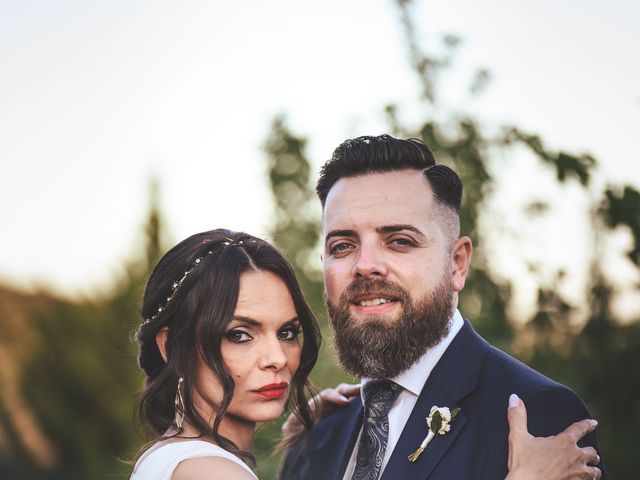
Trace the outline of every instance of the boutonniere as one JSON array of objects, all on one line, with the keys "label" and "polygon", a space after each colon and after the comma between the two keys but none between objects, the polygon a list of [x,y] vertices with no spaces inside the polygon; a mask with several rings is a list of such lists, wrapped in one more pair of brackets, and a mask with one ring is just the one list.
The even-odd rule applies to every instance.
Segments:
[{"label": "boutonniere", "polygon": [[427,435],[417,450],[408,456],[409,461],[415,462],[436,435],[444,435],[450,431],[451,425],[460,411],[460,408],[456,408],[450,411],[448,407],[441,407],[433,406],[426,420],[429,431]]}]

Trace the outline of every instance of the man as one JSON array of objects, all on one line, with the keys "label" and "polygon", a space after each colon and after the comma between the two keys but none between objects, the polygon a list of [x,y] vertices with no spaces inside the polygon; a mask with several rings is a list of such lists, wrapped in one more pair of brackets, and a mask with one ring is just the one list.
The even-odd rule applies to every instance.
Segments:
[{"label": "man", "polygon": [[[316,188],[323,208],[322,255],[327,306],[340,364],[350,373],[363,379],[362,401],[353,401],[344,409],[319,422],[309,434],[290,449],[282,470],[282,478],[329,479],[504,479],[507,474],[508,438],[507,403],[511,393],[516,393],[527,404],[530,432],[536,436],[549,436],[590,415],[583,403],[571,390],[539,374],[484,341],[458,311],[458,293],[463,289],[470,265],[473,245],[468,237],[460,235],[459,211],[462,194],[461,180],[450,168],[437,164],[429,148],[418,140],[399,140],[385,135],[378,137],[361,137],[342,143],[323,167]],[[596,446],[593,433],[584,438],[584,444]]]}]

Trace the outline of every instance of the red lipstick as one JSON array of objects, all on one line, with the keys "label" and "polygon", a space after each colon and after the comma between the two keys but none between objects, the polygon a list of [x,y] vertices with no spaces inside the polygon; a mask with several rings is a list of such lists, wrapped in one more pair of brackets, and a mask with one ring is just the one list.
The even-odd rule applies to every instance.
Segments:
[{"label": "red lipstick", "polygon": [[256,390],[257,393],[263,397],[269,399],[278,399],[283,397],[286,395],[289,384],[286,382],[282,382],[278,383],[274,383],[266,385]]}]

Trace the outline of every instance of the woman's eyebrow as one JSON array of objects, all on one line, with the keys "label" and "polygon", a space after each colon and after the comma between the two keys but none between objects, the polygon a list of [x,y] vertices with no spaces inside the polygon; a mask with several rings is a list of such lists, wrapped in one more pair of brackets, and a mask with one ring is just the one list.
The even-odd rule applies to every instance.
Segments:
[{"label": "woman's eyebrow", "polygon": [[[250,317],[243,316],[239,315],[235,315],[232,318],[232,322],[233,320],[255,327],[259,327],[263,323]],[[293,323],[300,322],[298,316],[296,316],[282,323],[285,324],[289,324]]]},{"label": "woman's eyebrow", "polygon": [[296,316],[292,318],[291,319],[284,322],[285,325],[290,324],[297,323],[301,323],[298,317],[299,316]]},{"label": "woman's eyebrow", "polygon": [[261,322],[252,318],[244,316],[237,315],[233,315],[232,320],[233,320],[250,325],[251,326],[257,327],[261,325]]}]

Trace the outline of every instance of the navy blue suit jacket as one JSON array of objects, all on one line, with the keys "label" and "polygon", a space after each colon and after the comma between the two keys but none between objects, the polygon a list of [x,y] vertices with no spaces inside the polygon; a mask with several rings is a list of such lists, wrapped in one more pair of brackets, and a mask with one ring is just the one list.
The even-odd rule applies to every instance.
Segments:
[{"label": "navy blue suit jacket", "polygon": [[[489,344],[475,332],[467,320],[456,336],[432,372],[422,391],[380,480],[411,479],[447,480],[468,479],[501,480],[507,476],[508,438],[507,406],[510,394],[515,393],[524,400],[527,409],[529,432],[535,436],[548,436],[557,434],[576,421],[590,417],[588,410],[578,396],[568,388],[549,379]],[[341,480],[353,449],[361,426],[363,411],[362,403],[357,398],[347,407],[318,422],[308,434],[297,441],[286,453],[280,476],[284,480]],[[416,449],[427,434],[426,418],[433,405],[462,409],[445,436],[436,436],[416,462],[410,463],[406,457]],[[590,445],[596,447],[595,435],[591,433],[582,440],[581,446]]]}]

